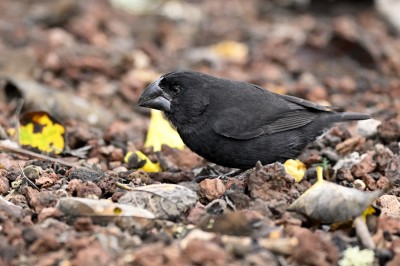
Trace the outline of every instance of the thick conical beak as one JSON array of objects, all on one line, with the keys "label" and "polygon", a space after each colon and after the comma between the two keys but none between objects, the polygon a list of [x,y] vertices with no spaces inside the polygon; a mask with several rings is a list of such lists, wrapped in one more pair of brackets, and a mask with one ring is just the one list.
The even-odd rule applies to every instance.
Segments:
[{"label": "thick conical beak", "polygon": [[147,87],[141,96],[138,103],[140,107],[145,107],[159,110],[164,111],[170,111],[170,100],[168,96],[163,92],[159,86],[159,80],[158,80]]}]

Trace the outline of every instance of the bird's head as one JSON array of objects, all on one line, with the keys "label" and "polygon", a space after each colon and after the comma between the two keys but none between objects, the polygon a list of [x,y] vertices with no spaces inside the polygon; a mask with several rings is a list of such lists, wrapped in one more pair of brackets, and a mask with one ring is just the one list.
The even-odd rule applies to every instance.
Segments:
[{"label": "bird's head", "polygon": [[155,109],[163,111],[173,124],[189,122],[193,122],[201,114],[205,111],[209,101],[209,95],[207,85],[207,77],[211,77],[210,76],[196,72],[188,71],[179,71],[166,74],[148,86],[142,94],[138,102],[139,106]]}]

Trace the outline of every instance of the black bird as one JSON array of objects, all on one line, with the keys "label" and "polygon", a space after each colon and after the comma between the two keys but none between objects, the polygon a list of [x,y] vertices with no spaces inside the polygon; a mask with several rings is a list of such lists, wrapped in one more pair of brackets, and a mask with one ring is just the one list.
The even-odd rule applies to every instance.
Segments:
[{"label": "black bird", "polygon": [[297,157],[307,144],[315,139],[336,122],[369,119],[369,115],[361,113],[347,112],[336,112],[329,108],[315,103],[292,96],[275,94],[253,84],[219,78],[201,73],[189,71],[179,71],[166,74],[146,88],[139,100],[139,106],[152,108],[164,111],[167,118],[176,128],[185,144],[192,150],[211,162],[224,166],[243,169],[253,168],[258,160],[265,164],[278,161],[282,162],[288,159]]}]

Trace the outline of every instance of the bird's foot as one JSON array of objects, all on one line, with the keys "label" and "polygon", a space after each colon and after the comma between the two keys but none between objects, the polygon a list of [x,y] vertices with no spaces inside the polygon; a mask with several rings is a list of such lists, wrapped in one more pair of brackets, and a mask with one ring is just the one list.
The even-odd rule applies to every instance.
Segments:
[{"label": "bird's foot", "polygon": [[227,173],[221,173],[218,171],[214,169],[207,169],[210,170],[210,174],[201,174],[195,177],[194,182],[199,183],[204,180],[207,179],[222,178],[220,179],[235,177],[241,177],[242,174],[248,171],[249,170],[235,169],[231,169],[233,170]]}]

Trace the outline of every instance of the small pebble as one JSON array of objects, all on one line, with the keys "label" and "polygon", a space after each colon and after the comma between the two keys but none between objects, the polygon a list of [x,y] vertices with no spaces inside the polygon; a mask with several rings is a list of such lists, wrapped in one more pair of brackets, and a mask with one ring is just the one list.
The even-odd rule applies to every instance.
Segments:
[{"label": "small pebble", "polygon": [[356,188],[360,190],[365,190],[366,186],[366,184],[360,179],[356,179],[354,182],[355,189]]}]

